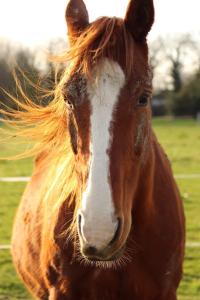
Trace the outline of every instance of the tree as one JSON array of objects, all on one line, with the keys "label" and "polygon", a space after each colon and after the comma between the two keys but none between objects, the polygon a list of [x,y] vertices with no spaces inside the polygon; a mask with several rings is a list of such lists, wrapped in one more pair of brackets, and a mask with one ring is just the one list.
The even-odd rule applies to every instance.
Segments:
[{"label": "tree", "polygon": [[199,71],[194,75],[193,75],[183,87],[178,93],[174,95],[174,100],[172,103],[172,111],[174,115],[178,116],[182,116],[189,115],[194,117],[198,116],[197,115],[200,111],[200,73]]},{"label": "tree", "polygon": [[20,94],[15,82],[14,73],[15,73],[17,79],[26,95],[34,101],[38,102],[39,101],[37,89],[34,88],[34,85],[37,85],[38,79],[39,81],[40,74],[34,63],[35,58],[33,54],[29,51],[27,49],[14,47],[13,45],[5,44],[1,47],[0,60],[0,108],[7,108],[5,107],[17,108],[15,103],[9,97],[8,93],[15,97],[20,98],[24,98]]},{"label": "tree", "polygon": [[[156,95],[166,95],[165,105],[167,106],[166,111],[170,111],[176,115],[190,114],[194,115],[196,113],[197,107],[194,102],[198,101],[190,98],[189,104],[188,101],[181,100],[181,95],[185,96],[186,91],[191,87],[186,82],[199,82],[196,78],[196,74],[200,73],[200,41],[188,34],[178,36],[161,38],[156,39],[151,45],[150,58],[150,62],[153,68],[154,74],[154,82],[156,85]],[[194,99],[199,95],[196,87],[195,92]],[[158,102],[159,97],[156,97]]]}]

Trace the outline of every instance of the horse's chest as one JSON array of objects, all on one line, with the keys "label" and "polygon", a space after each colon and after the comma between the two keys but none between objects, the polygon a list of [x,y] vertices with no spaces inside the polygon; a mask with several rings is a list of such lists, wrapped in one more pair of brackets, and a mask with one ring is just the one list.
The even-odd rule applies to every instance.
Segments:
[{"label": "horse's chest", "polygon": [[73,299],[86,300],[84,299],[91,300],[108,300],[106,299],[113,300],[111,299],[116,300],[125,299],[121,297],[120,279],[117,273],[117,271],[115,275],[113,271],[109,270],[104,270],[96,269],[91,272],[88,273],[79,280],[72,282],[71,286],[72,298]]},{"label": "horse's chest", "polygon": [[[148,300],[154,299],[155,293],[154,287],[148,280],[148,285],[144,278],[140,278],[144,283],[135,280],[134,272],[126,271],[104,270],[97,269],[82,275],[80,271],[78,276],[72,280],[67,281],[67,285],[64,294],[57,296],[59,297],[50,298],[54,300],[60,299],[67,300],[107,300],[141,300],[141,297],[145,298],[147,293],[149,295],[154,295],[153,297],[149,296]],[[56,287],[57,293],[60,288]],[[63,284],[61,284],[62,288],[63,290]],[[66,282],[63,281],[65,286]],[[146,287],[144,290],[144,285]]]},{"label": "horse's chest", "polygon": [[[157,288],[152,280],[146,273],[134,271],[130,268],[125,271],[113,270],[102,270],[98,269],[87,275],[81,282],[77,282],[74,286],[74,290],[76,289],[77,293],[73,299],[86,300],[84,299],[91,300],[137,300],[146,299],[147,295],[149,300],[155,299],[157,292]],[[78,291],[77,289],[78,285]]]}]

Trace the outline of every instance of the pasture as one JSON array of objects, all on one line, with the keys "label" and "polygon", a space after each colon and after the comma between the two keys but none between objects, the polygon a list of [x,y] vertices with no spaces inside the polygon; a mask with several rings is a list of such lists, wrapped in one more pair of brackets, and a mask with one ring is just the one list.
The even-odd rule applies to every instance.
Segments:
[{"label": "pasture", "polygon": [[[187,222],[187,244],[184,268],[184,275],[182,283],[179,289],[179,300],[200,300],[200,207],[200,178],[194,174],[200,174],[200,125],[191,120],[182,120],[156,119],[153,121],[155,130],[160,142],[163,146],[171,161],[174,172],[177,176],[177,180],[184,203]],[[0,182],[0,245],[9,244],[10,240],[12,223],[17,205],[25,186],[25,183],[6,183]],[[12,265],[9,250],[0,250],[0,299],[22,299],[27,300],[31,298],[21,284],[16,275]],[[29,158],[22,161],[15,161],[11,162],[5,161],[0,161],[0,177],[23,176],[29,176],[31,172],[32,162]],[[15,150],[13,145],[0,145],[0,156],[11,155]]]}]

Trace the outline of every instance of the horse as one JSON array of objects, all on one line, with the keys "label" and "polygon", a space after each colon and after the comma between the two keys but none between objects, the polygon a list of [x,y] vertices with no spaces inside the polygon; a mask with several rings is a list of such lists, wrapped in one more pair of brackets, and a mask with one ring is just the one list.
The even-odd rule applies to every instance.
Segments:
[{"label": "horse", "polygon": [[14,99],[22,109],[4,113],[12,117],[12,124],[16,129],[16,134],[35,141],[34,147],[25,154],[35,156],[35,165],[32,177],[26,188],[17,212],[14,224],[11,244],[13,261],[19,275],[28,289],[37,299],[48,300],[121,300],[177,300],[177,289],[182,277],[182,267],[184,258],[185,228],[183,205],[169,162],[153,131],[151,122],[152,74],[148,60],[147,36],[154,22],[154,7],[153,0],[130,0],[124,19],[113,17],[101,17],[90,24],[87,8],[82,0],[69,0],[66,11],[66,18],[70,49],[57,60],[70,61],[54,91],[54,99],[46,106],[35,104],[22,93],[27,100],[23,102]]}]

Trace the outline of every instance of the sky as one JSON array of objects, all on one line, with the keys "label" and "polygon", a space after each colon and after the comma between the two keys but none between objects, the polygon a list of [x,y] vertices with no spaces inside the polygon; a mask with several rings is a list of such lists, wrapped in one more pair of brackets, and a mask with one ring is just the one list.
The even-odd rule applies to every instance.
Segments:
[{"label": "sky", "polygon": [[[46,44],[50,39],[63,38],[64,40],[67,31],[64,16],[67,0],[0,0],[0,39],[9,39],[30,47]],[[197,34],[200,33],[200,0],[154,0],[156,13],[155,23],[148,39],[154,39],[159,35],[173,34],[189,32],[193,34]],[[85,0],[85,3],[88,9],[91,21],[102,15],[123,17],[129,0]]]}]

